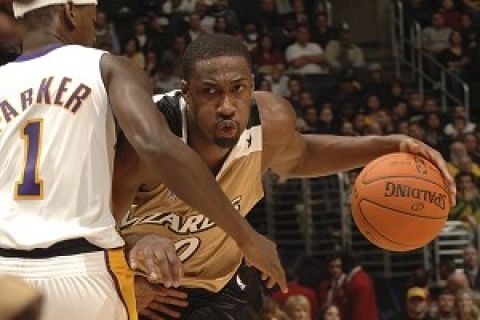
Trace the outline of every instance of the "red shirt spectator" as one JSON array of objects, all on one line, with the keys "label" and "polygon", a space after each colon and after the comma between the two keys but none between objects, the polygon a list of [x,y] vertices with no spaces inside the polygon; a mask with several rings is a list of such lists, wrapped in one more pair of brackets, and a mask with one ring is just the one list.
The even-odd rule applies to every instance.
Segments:
[{"label": "red shirt spectator", "polygon": [[379,320],[377,311],[376,298],[373,282],[370,276],[359,266],[356,266],[348,275],[345,285],[345,299],[346,297],[345,319],[352,320]]}]

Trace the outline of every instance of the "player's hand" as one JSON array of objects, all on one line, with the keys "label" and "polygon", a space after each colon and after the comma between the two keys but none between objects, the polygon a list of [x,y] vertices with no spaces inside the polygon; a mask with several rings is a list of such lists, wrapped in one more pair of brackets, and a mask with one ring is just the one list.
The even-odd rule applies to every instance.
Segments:
[{"label": "player's hand", "polygon": [[128,260],[132,269],[142,271],[148,278],[148,280],[152,282],[161,283],[168,288],[172,286],[178,287],[183,274],[183,266],[176,253],[173,241],[169,239],[155,235],[145,235],[138,240],[129,252]]},{"label": "player's hand", "polygon": [[285,273],[278,256],[276,244],[270,240],[256,232],[252,231],[251,237],[239,246],[239,247],[245,258],[245,261],[248,266],[253,266],[262,272],[262,280],[268,280],[267,285],[268,288],[272,288],[276,283],[279,285],[282,292],[287,293],[288,291],[287,283]]},{"label": "player's hand", "polygon": [[448,184],[450,193],[450,198],[452,207],[455,206],[457,192],[454,178],[453,178],[448,169],[445,161],[440,153],[424,143],[415,139],[409,137],[401,136],[400,147],[400,151],[403,152],[409,153],[423,157],[433,163],[441,172]]},{"label": "player's hand", "polygon": [[180,318],[180,313],[170,308],[170,306],[174,306],[184,308],[188,306],[187,297],[188,297],[186,293],[175,289],[165,287],[155,284],[150,283],[149,281],[142,277],[136,277],[135,282],[135,289],[137,304],[137,310],[139,314],[152,320],[161,320],[165,319],[159,314],[163,314],[173,318]]}]

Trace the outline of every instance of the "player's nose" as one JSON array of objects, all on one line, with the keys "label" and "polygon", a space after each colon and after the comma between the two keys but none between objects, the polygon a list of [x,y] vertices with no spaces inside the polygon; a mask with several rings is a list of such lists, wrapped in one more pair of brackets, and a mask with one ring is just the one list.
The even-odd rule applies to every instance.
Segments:
[{"label": "player's nose", "polygon": [[236,111],[236,108],[234,104],[232,99],[226,95],[225,96],[216,112],[222,117],[225,118],[231,118],[235,115]]}]

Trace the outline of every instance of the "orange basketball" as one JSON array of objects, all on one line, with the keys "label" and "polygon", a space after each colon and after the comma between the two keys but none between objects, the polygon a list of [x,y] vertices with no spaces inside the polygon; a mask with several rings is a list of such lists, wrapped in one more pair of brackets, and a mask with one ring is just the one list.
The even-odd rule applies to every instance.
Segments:
[{"label": "orange basketball", "polygon": [[378,158],[367,165],[356,179],[355,186],[353,191],[351,205],[354,221],[361,233],[370,241],[379,247],[392,251],[409,251],[423,246],[435,238],[445,224],[450,208],[450,197],[447,185],[437,167],[423,158],[405,153],[393,153]]}]

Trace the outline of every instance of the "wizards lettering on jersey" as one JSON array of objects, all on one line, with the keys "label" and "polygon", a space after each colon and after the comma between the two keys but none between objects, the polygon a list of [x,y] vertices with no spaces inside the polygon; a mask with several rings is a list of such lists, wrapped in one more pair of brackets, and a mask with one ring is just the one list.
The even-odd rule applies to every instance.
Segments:
[{"label": "wizards lettering on jersey", "polygon": [[[144,224],[151,224],[165,226],[171,231],[177,234],[184,235],[193,234],[207,230],[216,226],[215,223],[211,222],[208,218],[201,214],[195,214],[185,217],[185,216],[170,212],[171,213],[154,213],[142,216],[143,217],[133,217],[129,214],[127,214],[122,223],[122,229]],[[239,211],[240,207],[241,195],[232,201],[233,206]]]},{"label": "wizards lettering on jersey", "polygon": [[8,123],[19,115],[33,105],[40,106],[58,106],[70,111],[75,114],[82,106],[85,100],[90,96],[92,89],[86,85],[82,83],[75,85],[72,84],[72,79],[64,76],[63,79],[51,77],[47,77],[42,79],[37,88],[29,88],[18,94],[18,98],[14,101],[0,100],[0,116],[2,116],[4,121],[0,118],[0,122]]}]

